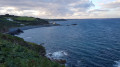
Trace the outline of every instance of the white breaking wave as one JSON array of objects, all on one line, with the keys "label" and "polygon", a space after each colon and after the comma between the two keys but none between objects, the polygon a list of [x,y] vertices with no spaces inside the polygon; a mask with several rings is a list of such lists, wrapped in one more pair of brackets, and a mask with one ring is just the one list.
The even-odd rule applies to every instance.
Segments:
[{"label": "white breaking wave", "polygon": [[66,52],[62,51],[59,51],[55,52],[47,54],[48,57],[54,59],[61,59],[63,57],[68,55]]},{"label": "white breaking wave", "polygon": [[115,61],[116,65],[115,63],[114,67],[120,67],[120,59],[119,61]]},{"label": "white breaking wave", "polygon": [[56,58],[60,58],[66,56],[68,54],[66,52],[62,51],[57,51],[59,52],[54,52],[52,55],[52,57]]}]

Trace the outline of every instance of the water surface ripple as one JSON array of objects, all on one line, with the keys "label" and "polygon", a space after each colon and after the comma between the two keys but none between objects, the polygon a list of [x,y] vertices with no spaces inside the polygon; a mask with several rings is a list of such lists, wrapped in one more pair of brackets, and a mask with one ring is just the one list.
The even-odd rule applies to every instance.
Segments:
[{"label": "water surface ripple", "polygon": [[[52,53],[58,51],[63,51],[67,53],[68,55],[65,57],[67,60],[68,61],[67,64],[69,67],[111,67],[116,66],[114,67],[119,67],[120,63],[120,26],[120,19],[88,19],[84,20],[74,20],[62,21],[58,21],[56,22],[60,24],[63,26],[61,26],[43,27],[26,30],[21,34],[17,36],[24,38],[27,41],[34,42],[39,44],[41,43],[45,43],[44,45],[47,51],[47,53]],[[70,25],[72,24],[78,24],[76,25]]]}]

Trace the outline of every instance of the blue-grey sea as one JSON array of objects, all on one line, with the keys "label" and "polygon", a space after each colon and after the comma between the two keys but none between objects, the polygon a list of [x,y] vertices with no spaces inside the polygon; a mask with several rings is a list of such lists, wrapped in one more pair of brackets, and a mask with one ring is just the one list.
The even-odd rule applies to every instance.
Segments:
[{"label": "blue-grey sea", "polygon": [[[63,58],[67,60],[66,66],[71,67],[120,67],[120,19],[116,19],[118,18],[114,19],[73,19],[65,21],[55,21],[56,23],[61,24],[61,26],[57,26],[43,27],[24,30],[24,33],[16,36],[18,36],[25,39],[26,41],[33,42],[39,44],[43,43],[45,44],[41,44],[46,48],[47,54],[51,53],[55,56],[52,57]],[[78,24],[76,25],[71,25],[73,24]]]}]

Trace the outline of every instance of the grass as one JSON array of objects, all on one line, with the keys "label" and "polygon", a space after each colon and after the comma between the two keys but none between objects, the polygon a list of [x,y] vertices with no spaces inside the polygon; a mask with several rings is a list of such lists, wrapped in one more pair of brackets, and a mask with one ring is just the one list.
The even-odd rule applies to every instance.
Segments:
[{"label": "grass", "polygon": [[[43,19],[31,17],[17,16],[13,16],[9,17],[5,16],[0,16],[0,32],[3,32],[1,33],[6,32],[10,29],[8,28],[15,27],[25,26],[32,25],[40,25],[49,24],[49,22]],[[13,21],[6,20],[9,18],[13,20]]]},{"label": "grass", "polygon": [[31,17],[18,17],[13,19],[16,19],[14,20],[21,21],[37,21],[35,18]]},{"label": "grass", "polygon": [[[61,65],[55,62],[51,61],[47,58],[44,56],[40,55],[39,51],[43,50],[43,49],[45,50],[43,47],[39,46],[36,47],[34,46],[38,44],[30,43],[29,43],[25,41],[21,38],[9,35],[1,34],[0,35],[0,67],[66,67],[63,65]],[[27,47],[29,46],[25,46],[25,43],[33,46],[31,47],[34,48],[40,48],[35,50],[34,50],[30,48]],[[40,50],[38,51],[36,50]]]},{"label": "grass", "polygon": [[0,32],[4,32],[9,31],[7,30],[11,27],[19,27],[21,25],[18,23],[6,20],[6,18],[0,18]]},{"label": "grass", "polygon": [[0,34],[0,38],[4,40],[7,40],[9,42],[16,43],[22,46],[27,47],[27,48],[39,53],[40,55],[44,56],[46,53],[45,48],[43,46],[35,44],[36,43],[32,43],[24,41],[25,40],[16,36],[13,36],[5,34]]},{"label": "grass", "polygon": [[20,22],[25,25],[38,25],[49,24],[48,21],[47,21],[43,19],[31,17],[24,17],[20,16],[22,17],[15,17],[12,19],[18,22]]},{"label": "grass", "polygon": [[[7,17],[7,15],[3,16],[0,16],[0,33],[1,31],[0,36],[0,67],[66,67],[63,65],[61,65],[55,62],[50,60],[46,57],[45,56],[46,52],[44,47],[40,45],[33,43],[24,41],[24,39],[18,37],[5,34],[3,34],[1,33],[8,32],[9,28],[13,27],[17,27],[22,26],[19,24],[30,25],[38,25],[49,24],[48,21],[47,21],[43,19],[37,18],[27,17],[13,16],[9,16]],[[7,18],[11,18],[12,19],[15,21],[8,21]]]}]

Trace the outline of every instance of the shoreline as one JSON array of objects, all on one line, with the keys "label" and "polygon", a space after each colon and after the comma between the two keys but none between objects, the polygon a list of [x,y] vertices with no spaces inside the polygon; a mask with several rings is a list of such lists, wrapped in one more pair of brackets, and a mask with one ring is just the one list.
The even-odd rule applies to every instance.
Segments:
[{"label": "shoreline", "polygon": [[[59,24],[46,24],[42,25],[35,25],[31,26],[33,25],[28,26],[18,27],[9,28],[7,33],[6,31],[4,34],[17,35],[21,34],[19,33],[24,33],[23,30],[26,30],[36,28],[45,27],[58,26],[62,26]],[[19,30],[19,31],[18,32],[18,30]]]},{"label": "shoreline", "polygon": [[57,26],[62,26],[60,25],[56,24],[58,25],[54,24],[47,24],[45,25],[35,25],[31,26],[33,25],[28,26],[18,27],[10,28],[8,32],[12,32],[18,29],[25,30],[36,28],[42,27],[46,27]]},{"label": "shoreline", "polygon": [[[49,24],[47,25],[42,25],[32,26],[28,26],[20,27],[10,28],[9,33],[12,32],[13,32],[13,33],[19,29],[21,30],[21,31],[35,28],[46,27],[56,26],[60,26],[62,25],[54,24]],[[52,61],[54,61],[63,65],[67,63],[66,59],[58,59],[53,57],[51,57],[55,55],[53,54],[58,52],[55,52],[50,54],[49,53],[45,55],[45,57]],[[19,33],[16,33],[12,36],[16,35],[18,35],[25,32],[17,32]],[[59,53],[63,55],[64,55],[65,52],[61,51],[59,52],[57,53]],[[44,46],[42,44],[39,45]],[[46,49],[45,48],[45,50],[46,50]]]}]

